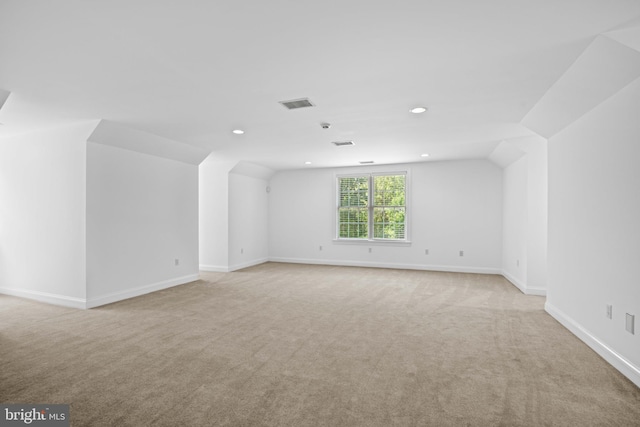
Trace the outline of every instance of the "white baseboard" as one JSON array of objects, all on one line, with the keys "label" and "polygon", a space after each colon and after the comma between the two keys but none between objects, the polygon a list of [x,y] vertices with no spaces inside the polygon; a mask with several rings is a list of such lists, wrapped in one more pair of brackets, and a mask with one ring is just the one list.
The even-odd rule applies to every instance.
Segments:
[{"label": "white baseboard", "polygon": [[545,311],[591,348],[609,363],[640,388],[640,367],[636,366],[632,363],[602,342],[579,324],[556,307],[551,304],[547,301],[545,304]]},{"label": "white baseboard", "polygon": [[279,257],[270,257],[269,261],[273,262],[307,264],[361,267],[383,268],[433,271],[467,273],[490,274],[501,274],[501,269],[478,267],[452,266],[413,264],[391,263],[370,262],[366,261],[340,260],[318,259],[287,258]]},{"label": "white baseboard", "polygon": [[501,275],[517,288],[524,294],[526,294],[526,285],[516,278],[508,273],[507,271],[503,270],[502,269]]},{"label": "white baseboard", "polygon": [[199,270],[201,271],[216,272],[229,272],[229,267],[225,266],[209,265],[200,264],[199,266]]},{"label": "white baseboard", "polygon": [[546,297],[547,293],[547,289],[545,288],[527,287],[525,294],[529,295],[544,296]]},{"label": "white baseboard", "polygon": [[524,283],[517,279],[506,271],[502,270],[501,272],[502,276],[510,282],[522,292],[523,294],[528,295],[546,296],[547,292],[545,288],[541,288],[529,287]]},{"label": "white baseboard", "polygon": [[199,276],[197,273],[168,280],[121,291],[100,296],[86,300],[86,308],[92,308],[131,298],[172,287],[198,280]]},{"label": "white baseboard", "polygon": [[84,299],[37,291],[8,288],[0,288],[0,293],[13,296],[25,298],[41,302],[78,309],[88,309],[142,295],[175,286],[191,282],[199,279],[199,274],[193,274],[148,285],[109,294],[89,299]]},{"label": "white baseboard", "polygon": [[269,261],[269,259],[267,258],[260,258],[262,259],[258,259],[245,262],[231,266],[229,266],[228,271],[231,271],[230,272],[262,264]]},{"label": "white baseboard", "polygon": [[53,294],[39,291],[0,287],[0,293],[4,294],[33,300],[50,304],[73,308],[82,309],[86,309],[86,301],[85,299],[66,296],[57,294]]},{"label": "white baseboard", "polygon": [[209,265],[200,264],[199,267],[200,271],[217,272],[230,272],[245,268],[251,267],[257,265],[262,264],[269,261],[269,258],[261,258],[229,266],[225,266]]}]

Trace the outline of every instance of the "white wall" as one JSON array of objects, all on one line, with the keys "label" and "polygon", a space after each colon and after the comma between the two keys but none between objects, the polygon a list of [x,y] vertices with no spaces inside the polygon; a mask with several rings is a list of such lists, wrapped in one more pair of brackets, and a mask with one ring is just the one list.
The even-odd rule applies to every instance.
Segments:
[{"label": "white wall", "polygon": [[268,233],[268,194],[266,190],[268,184],[266,180],[236,173],[229,173],[229,267],[230,271],[266,262],[269,256]]},{"label": "white wall", "polygon": [[[195,280],[198,276],[198,166],[106,145],[88,142],[87,148],[87,306],[94,306]],[[175,259],[179,259],[179,265],[175,265]]]},{"label": "white wall", "polygon": [[[554,316],[640,386],[640,283],[638,276],[640,253],[640,144],[640,79],[635,81],[589,112],[549,140],[549,231],[548,262],[549,288],[546,308]],[[634,336],[625,331],[625,312],[636,315],[636,332]],[[605,316],[605,304],[613,304],[613,320]]]},{"label": "white wall", "polygon": [[527,275],[527,240],[528,194],[527,190],[528,172],[527,156],[525,156],[507,166],[503,171],[503,220],[502,263],[503,274],[522,291],[526,291]]},{"label": "white wall", "polygon": [[229,172],[237,162],[212,155],[200,163],[199,170],[199,265],[201,271],[228,271],[229,259]]},{"label": "white wall", "polygon": [[547,140],[537,136],[531,136],[503,142],[525,155],[505,166],[503,172],[503,274],[523,292],[527,294],[546,295],[547,283]]},{"label": "white wall", "polygon": [[[271,178],[271,192],[269,198],[269,229],[270,259],[280,261],[461,271],[495,273],[500,273],[502,236],[502,170],[487,160],[468,160],[470,161],[430,162],[388,166],[302,170],[278,172]],[[335,175],[342,173],[381,171],[409,170],[411,191],[410,226],[411,245],[367,244],[347,244],[334,242],[335,232]],[[463,257],[458,256],[461,249],[465,252]],[[430,255],[424,255],[427,248]]]},{"label": "white wall", "polygon": [[527,238],[527,258],[526,267],[527,273],[526,292],[531,294],[546,295],[547,285],[547,265],[548,193],[548,164],[547,141],[542,138],[531,138],[522,141],[525,147],[527,162],[527,224],[526,228]]},{"label": "white wall", "polygon": [[86,139],[93,127],[83,124],[30,133],[0,139],[0,292],[68,306],[83,307],[86,296],[85,283],[86,272],[85,259],[85,172]]}]

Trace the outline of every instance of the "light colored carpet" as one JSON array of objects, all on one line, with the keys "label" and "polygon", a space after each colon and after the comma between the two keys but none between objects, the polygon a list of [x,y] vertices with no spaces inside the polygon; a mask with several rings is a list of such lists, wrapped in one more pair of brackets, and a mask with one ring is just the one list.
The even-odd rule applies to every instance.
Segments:
[{"label": "light colored carpet", "polygon": [[232,273],[203,273],[200,281],[87,311],[63,308],[0,295],[0,403],[70,403],[73,426],[225,426],[544,426],[640,426],[640,390],[543,311],[544,298],[523,295],[500,276],[269,263]]}]

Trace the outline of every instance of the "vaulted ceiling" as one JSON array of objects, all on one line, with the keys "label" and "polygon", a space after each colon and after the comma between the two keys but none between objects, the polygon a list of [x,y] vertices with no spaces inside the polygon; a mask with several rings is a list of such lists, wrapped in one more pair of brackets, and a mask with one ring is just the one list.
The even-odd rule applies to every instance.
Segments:
[{"label": "vaulted ceiling", "polygon": [[[0,7],[0,99],[11,93],[0,112],[0,136],[73,122],[98,119],[182,143],[223,156],[279,169],[354,165],[363,160],[392,163],[487,157],[504,141],[552,131],[559,125],[553,120],[538,123],[550,110],[538,104],[598,35],[622,28],[640,17],[640,3],[636,0],[400,0],[382,3],[360,0],[184,1],[90,1],[82,0],[36,1],[2,0]],[[308,97],[316,106],[288,111],[278,101]],[[331,141],[354,140],[355,146],[336,148]],[[428,112],[419,115],[408,113],[415,106],[427,106]],[[244,129],[244,135],[233,135],[232,129]],[[320,126],[324,121],[332,124],[328,130]]]}]

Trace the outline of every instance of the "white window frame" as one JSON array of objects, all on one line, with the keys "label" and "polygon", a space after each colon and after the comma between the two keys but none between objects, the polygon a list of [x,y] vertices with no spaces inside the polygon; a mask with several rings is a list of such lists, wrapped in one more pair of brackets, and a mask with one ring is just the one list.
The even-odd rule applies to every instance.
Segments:
[{"label": "white window frame", "polygon": [[[394,246],[405,246],[411,244],[410,235],[411,225],[411,187],[410,170],[384,170],[380,171],[364,171],[360,173],[356,173],[336,174],[334,178],[334,203],[335,203],[333,215],[334,223],[334,243],[345,244],[385,245]],[[373,211],[374,207],[372,203],[373,199],[373,177],[378,176],[387,176],[390,175],[405,175],[405,239],[382,239],[373,237]],[[339,188],[340,178],[354,178],[357,177],[368,177],[369,181],[368,232],[369,239],[349,238],[341,238],[339,232],[340,223],[339,219],[340,197],[340,190]]]}]

